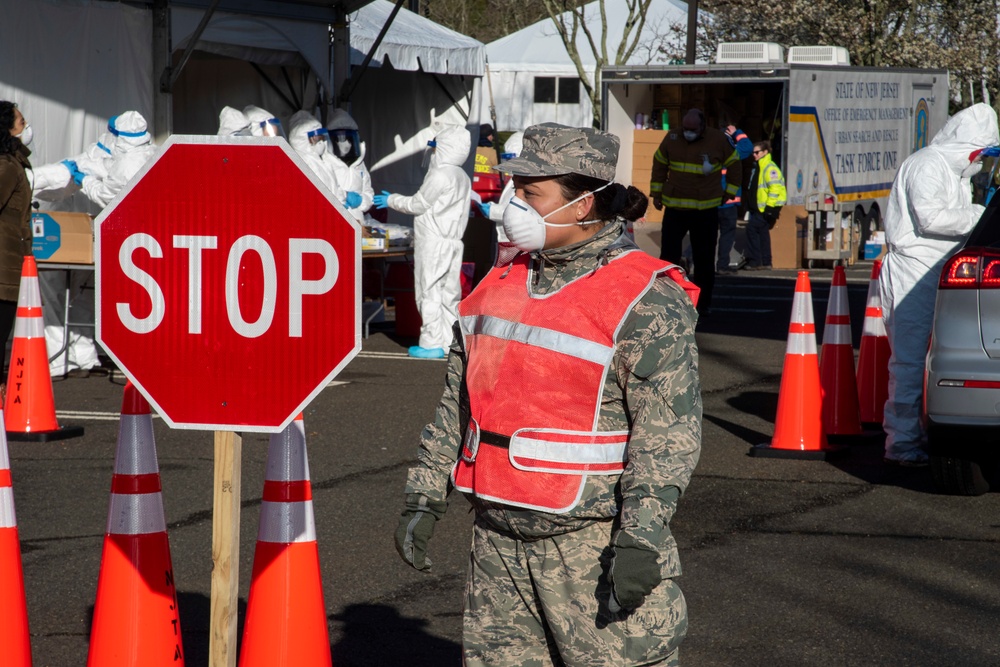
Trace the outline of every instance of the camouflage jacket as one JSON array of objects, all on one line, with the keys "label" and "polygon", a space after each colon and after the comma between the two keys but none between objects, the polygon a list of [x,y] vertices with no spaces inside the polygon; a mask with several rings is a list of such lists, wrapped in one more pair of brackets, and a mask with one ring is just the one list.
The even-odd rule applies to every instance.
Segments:
[{"label": "camouflage jacket", "polygon": [[[685,292],[666,276],[658,280],[628,314],[618,334],[615,355],[605,380],[598,430],[629,430],[628,463],[621,477],[601,475],[589,476],[579,504],[567,513],[558,515],[497,504],[469,496],[481,524],[528,541],[577,530],[597,522],[614,520],[638,540],[663,554],[666,576],[679,574],[675,544],[668,527],[680,493],[686,488],[699,457],[702,414],[695,329],[696,313]],[[449,477],[461,446],[459,399],[466,359],[458,335],[450,349],[445,390],[434,419],[422,433],[417,465],[408,472],[406,492],[426,495],[430,500],[444,501],[451,489]],[[532,292],[544,295],[591,271],[598,270],[604,258],[636,247],[624,236],[624,224],[617,220],[588,240],[569,246],[532,254]]]}]

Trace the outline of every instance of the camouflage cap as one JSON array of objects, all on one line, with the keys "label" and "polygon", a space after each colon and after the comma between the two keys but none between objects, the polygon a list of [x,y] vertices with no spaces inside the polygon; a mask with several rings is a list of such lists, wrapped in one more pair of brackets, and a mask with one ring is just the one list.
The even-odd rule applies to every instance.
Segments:
[{"label": "camouflage cap", "polygon": [[573,173],[608,181],[615,180],[620,142],[615,135],[590,128],[576,128],[553,123],[545,123],[529,127],[524,132],[522,149],[519,156],[496,166],[495,170],[514,175],[531,177],[556,176]]}]

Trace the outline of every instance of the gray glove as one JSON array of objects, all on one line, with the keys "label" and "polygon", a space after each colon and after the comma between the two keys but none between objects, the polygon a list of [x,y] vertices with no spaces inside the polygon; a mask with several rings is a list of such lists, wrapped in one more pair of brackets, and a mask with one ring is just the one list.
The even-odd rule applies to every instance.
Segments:
[{"label": "gray glove", "polygon": [[427,545],[432,535],[436,521],[443,517],[447,507],[447,501],[433,501],[420,494],[407,494],[404,509],[400,517],[399,524],[395,533],[395,548],[405,562],[418,570],[430,570],[432,563],[427,556]]},{"label": "gray glove", "polygon": [[644,600],[662,580],[659,565],[657,561],[658,553],[649,549],[638,542],[631,535],[620,531],[614,538],[611,545],[612,555],[607,576],[611,591],[609,602],[609,610],[616,614],[624,610],[629,611],[640,606]]}]

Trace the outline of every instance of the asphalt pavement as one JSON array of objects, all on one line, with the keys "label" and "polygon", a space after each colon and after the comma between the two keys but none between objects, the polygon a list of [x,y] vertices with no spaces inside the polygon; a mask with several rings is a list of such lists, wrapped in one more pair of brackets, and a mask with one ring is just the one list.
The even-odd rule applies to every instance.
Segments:
[{"label": "asphalt pavement", "polygon": [[[698,324],[704,419],[702,458],[672,524],[685,570],[679,581],[689,604],[690,630],[681,652],[683,666],[803,665],[1000,666],[1000,582],[997,577],[1000,534],[1000,493],[964,499],[934,494],[927,469],[885,468],[878,437],[850,444],[847,457],[834,462],[761,459],[746,456],[750,446],[769,441],[772,434],[796,272],[778,270],[719,277],[712,314]],[[413,461],[420,429],[431,419],[443,386],[445,363],[407,359],[405,349],[414,341],[396,339],[389,323],[376,326],[363,351],[305,411],[316,522],[334,666],[459,666],[463,593],[471,523],[468,503],[457,496],[431,542],[432,573],[412,572],[395,554],[393,539],[406,471]],[[85,665],[110,487],[123,380],[120,374],[94,374],[53,383],[61,423],[84,425],[84,437],[53,443],[9,442],[36,667]],[[210,432],[172,430],[154,419],[187,666],[207,665],[211,562],[213,447]],[[243,448],[240,580],[242,616],[249,587],[268,436],[246,433]],[[854,347],[858,348],[871,263],[860,263],[848,270]],[[810,271],[819,340],[832,271]]]}]

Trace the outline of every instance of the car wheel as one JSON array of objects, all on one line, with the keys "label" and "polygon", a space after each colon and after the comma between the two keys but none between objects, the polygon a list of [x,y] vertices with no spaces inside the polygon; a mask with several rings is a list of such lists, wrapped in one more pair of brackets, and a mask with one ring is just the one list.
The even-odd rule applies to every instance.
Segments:
[{"label": "car wheel", "polygon": [[930,456],[930,465],[934,486],[939,492],[950,495],[973,496],[981,495],[989,491],[990,486],[984,475],[980,463],[974,460],[942,456]]}]

